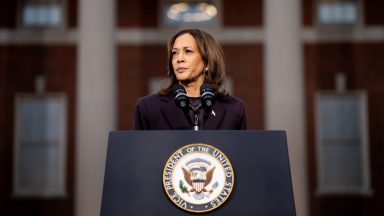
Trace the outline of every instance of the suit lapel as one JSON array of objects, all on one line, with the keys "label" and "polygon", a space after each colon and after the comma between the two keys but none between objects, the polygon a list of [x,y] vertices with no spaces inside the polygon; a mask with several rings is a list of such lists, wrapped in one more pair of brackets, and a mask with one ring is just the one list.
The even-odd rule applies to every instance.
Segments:
[{"label": "suit lapel", "polygon": [[226,110],[225,106],[218,101],[216,101],[216,102],[212,108],[212,111],[205,122],[204,129],[207,130],[213,130],[218,129],[220,125],[224,119],[226,111]]},{"label": "suit lapel", "polygon": [[169,125],[171,129],[175,130],[182,129],[191,129],[191,127],[186,117],[181,108],[177,107],[175,103],[174,102],[172,97],[161,97],[161,99],[164,103],[163,104],[160,108],[160,110],[165,119]]}]

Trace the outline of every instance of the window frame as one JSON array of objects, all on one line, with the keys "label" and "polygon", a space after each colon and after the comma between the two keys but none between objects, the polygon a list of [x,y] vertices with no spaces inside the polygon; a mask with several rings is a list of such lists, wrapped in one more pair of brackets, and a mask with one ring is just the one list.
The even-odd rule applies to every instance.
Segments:
[{"label": "window frame", "polygon": [[18,29],[35,30],[53,30],[51,29],[58,30],[63,30],[67,28],[67,5],[67,0],[58,0],[60,1],[59,5],[60,3],[62,11],[62,19],[60,24],[56,26],[47,26],[49,25],[41,26],[33,26],[35,25],[30,26],[24,25],[23,20],[23,11],[25,3],[26,0],[18,0],[17,5],[17,27]]},{"label": "window frame", "polygon": [[[63,93],[46,93],[41,95],[22,93],[20,94],[16,94],[14,102],[15,109],[14,118],[14,128],[13,173],[13,197],[37,197],[42,198],[59,197],[63,197],[67,196],[66,182],[67,174],[66,170],[67,154],[68,143],[67,142],[67,131],[68,103],[67,96]],[[28,100],[48,100],[53,99],[61,101],[62,106],[60,119],[62,119],[60,127],[58,143],[59,150],[58,181],[58,187],[49,187],[36,189],[36,188],[21,187],[19,183],[20,183],[20,178],[21,170],[19,170],[20,165],[21,143],[19,138],[20,126],[20,110],[22,103]]]},{"label": "window frame", "polygon": [[[349,91],[342,93],[334,91],[319,91],[315,93],[315,135],[316,139],[315,142],[317,178],[316,190],[315,194],[319,196],[328,195],[341,195],[339,194],[348,195],[371,195],[373,192],[371,188],[371,182],[369,161],[369,139],[368,116],[368,97],[366,91],[358,90],[354,91]],[[327,186],[324,180],[324,168],[323,164],[324,154],[323,155],[324,150],[321,136],[322,132],[321,128],[322,120],[320,112],[320,100],[324,98],[329,98],[334,97],[338,98],[343,97],[353,97],[360,101],[359,102],[360,111],[358,117],[360,121],[360,134],[361,142],[359,143],[361,160],[361,169],[360,173],[362,181],[361,185],[357,187],[344,186]]]},{"label": "window frame", "polygon": [[356,21],[352,23],[322,23],[319,18],[318,14],[319,6],[322,0],[315,0],[315,4],[313,6],[314,15],[313,17],[314,23],[317,29],[327,31],[335,31],[339,30],[340,31],[351,30],[357,27],[358,27],[362,26],[364,22],[363,5],[363,1],[359,0],[356,0]]}]

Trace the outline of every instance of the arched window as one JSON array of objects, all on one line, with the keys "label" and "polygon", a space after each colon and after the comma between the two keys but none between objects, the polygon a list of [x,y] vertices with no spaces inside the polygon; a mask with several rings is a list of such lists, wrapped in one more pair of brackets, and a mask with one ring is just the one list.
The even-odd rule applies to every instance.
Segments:
[{"label": "arched window", "polygon": [[216,0],[163,0],[163,24],[167,26],[194,25],[213,27],[217,26],[219,22],[218,20],[220,8],[220,1]]}]

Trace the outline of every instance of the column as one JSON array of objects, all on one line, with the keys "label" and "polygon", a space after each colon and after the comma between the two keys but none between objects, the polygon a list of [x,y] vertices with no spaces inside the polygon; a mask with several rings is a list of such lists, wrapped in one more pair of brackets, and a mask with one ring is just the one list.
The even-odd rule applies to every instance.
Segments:
[{"label": "column", "polygon": [[308,216],[306,158],[305,137],[305,119],[304,98],[303,67],[301,37],[301,0],[284,1],[278,0],[264,0],[265,28],[265,71],[264,76],[265,90],[265,124],[267,130],[285,130],[287,133],[290,162],[297,216]]},{"label": "column", "polygon": [[76,122],[76,151],[75,210],[75,214],[79,216],[92,215],[99,215],[101,202],[107,145],[108,133],[116,128],[116,96],[115,43],[114,39],[115,29],[115,12],[114,1],[96,0],[79,0],[78,53],[77,89]]}]

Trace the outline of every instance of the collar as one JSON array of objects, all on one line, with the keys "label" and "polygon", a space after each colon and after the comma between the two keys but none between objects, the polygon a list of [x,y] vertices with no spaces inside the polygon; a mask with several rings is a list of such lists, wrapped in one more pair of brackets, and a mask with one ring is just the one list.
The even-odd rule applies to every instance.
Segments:
[{"label": "collar", "polygon": [[[160,100],[164,103],[160,106],[160,110],[162,114],[170,126],[173,130],[178,129],[190,129],[190,124],[184,114],[183,110],[176,106],[173,96],[160,96]],[[224,118],[226,111],[226,106],[220,101],[216,101],[212,108],[211,113],[206,120],[204,126],[203,130],[214,130],[219,128]]]}]

